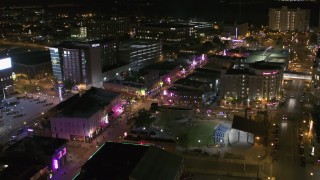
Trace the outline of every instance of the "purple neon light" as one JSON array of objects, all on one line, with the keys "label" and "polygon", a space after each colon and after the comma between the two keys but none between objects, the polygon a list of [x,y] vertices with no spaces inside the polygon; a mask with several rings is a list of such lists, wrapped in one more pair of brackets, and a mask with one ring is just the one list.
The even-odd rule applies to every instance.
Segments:
[{"label": "purple neon light", "polygon": [[56,170],[59,168],[58,161],[59,160],[55,159],[53,161],[53,168]]}]

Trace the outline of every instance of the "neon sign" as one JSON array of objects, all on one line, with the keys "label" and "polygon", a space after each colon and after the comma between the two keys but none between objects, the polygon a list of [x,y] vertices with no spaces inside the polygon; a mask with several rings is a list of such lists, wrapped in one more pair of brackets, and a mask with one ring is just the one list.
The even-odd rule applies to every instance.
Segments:
[{"label": "neon sign", "polygon": [[53,161],[53,167],[55,170],[59,168],[58,161],[59,160],[55,159]]},{"label": "neon sign", "polygon": [[278,74],[278,71],[274,71],[272,72],[263,72],[263,75],[269,75],[274,74],[272,75],[277,74]]},{"label": "neon sign", "polygon": [[66,147],[65,147],[60,151],[58,153],[58,159],[61,159],[65,154],[66,156]]}]

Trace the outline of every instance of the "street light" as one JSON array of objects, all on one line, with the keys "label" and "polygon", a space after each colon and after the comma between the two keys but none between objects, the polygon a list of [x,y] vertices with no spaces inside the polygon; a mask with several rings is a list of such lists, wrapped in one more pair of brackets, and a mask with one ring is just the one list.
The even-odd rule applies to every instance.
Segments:
[{"label": "street light", "polygon": [[262,156],[258,155],[258,165],[257,176],[257,180],[259,180],[259,174],[260,166],[259,168],[260,162],[260,157]]}]

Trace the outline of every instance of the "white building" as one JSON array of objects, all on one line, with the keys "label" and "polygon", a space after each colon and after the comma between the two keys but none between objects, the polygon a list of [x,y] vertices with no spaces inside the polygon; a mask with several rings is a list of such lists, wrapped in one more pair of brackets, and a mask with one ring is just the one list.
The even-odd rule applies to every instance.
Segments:
[{"label": "white building", "polygon": [[106,90],[99,88],[92,87],[91,89],[86,92],[82,95],[75,95],[59,104],[54,108],[51,111],[54,115],[50,117],[52,137],[60,138],[64,139],[81,141],[86,142],[91,142],[92,139],[95,138],[98,133],[109,124],[112,119],[111,116],[117,115],[122,112],[121,98],[120,94],[115,92]]},{"label": "white building", "polygon": [[283,32],[286,31],[293,31],[297,30],[300,31],[304,31],[309,29],[310,19],[310,10],[297,8],[298,9],[288,9],[288,7],[284,6],[280,9],[272,8],[269,9],[269,29],[272,30],[278,30]]},{"label": "white building", "polygon": [[230,69],[222,71],[220,83],[221,83],[220,91],[222,99],[229,99],[227,98],[237,99],[241,101],[250,101],[259,99],[270,100],[277,97],[279,95],[281,87],[283,76],[283,67],[279,66],[272,63],[262,62],[258,62],[251,64],[245,69]]}]

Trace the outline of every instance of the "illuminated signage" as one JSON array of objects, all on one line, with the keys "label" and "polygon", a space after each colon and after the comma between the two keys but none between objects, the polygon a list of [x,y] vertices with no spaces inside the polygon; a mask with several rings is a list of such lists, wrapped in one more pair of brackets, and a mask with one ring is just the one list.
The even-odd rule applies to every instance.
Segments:
[{"label": "illuminated signage", "polygon": [[65,154],[66,156],[66,148],[65,146],[62,150],[57,153],[58,155],[58,159],[61,159]]},{"label": "illuminated signage", "polygon": [[3,58],[5,59],[0,59],[0,70],[11,68],[12,66],[11,58]]},{"label": "illuminated signage", "polygon": [[92,44],[92,47],[99,47],[101,45],[99,44]]},{"label": "illuminated signage", "polygon": [[166,89],[165,91],[164,89],[163,94],[165,96],[168,94]]},{"label": "illuminated signage", "polygon": [[55,170],[59,168],[58,161],[59,160],[55,159],[53,161],[53,167]]},{"label": "illuminated signage", "polygon": [[275,71],[271,72],[263,72],[263,75],[273,75],[278,74],[278,71]]}]

